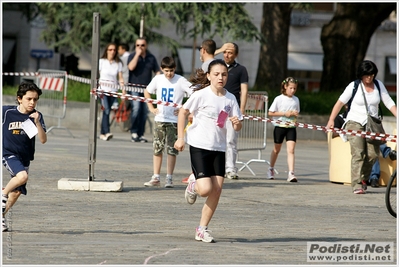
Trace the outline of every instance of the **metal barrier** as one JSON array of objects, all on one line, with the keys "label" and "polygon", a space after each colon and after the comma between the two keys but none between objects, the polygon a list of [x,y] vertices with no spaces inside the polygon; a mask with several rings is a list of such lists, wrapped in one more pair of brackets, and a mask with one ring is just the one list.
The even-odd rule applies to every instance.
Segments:
[{"label": "metal barrier", "polygon": [[[239,164],[243,164],[243,166],[237,171],[241,171],[246,168],[255,176],[257,175],[254,172],[249,166],[252,162],[257,162],[270,164],[270,162],[262,158],[262,151],[266,149],[267,121],[260,121],[256,119],[251,119],[245,118],[243,122],[243,126],[239,133],[237,144],[237,149],[238,153],[236,163]],[[255,92],[248,92],[247,102],[244,115],[250,117],[259,118],[265,118],[267,114],[268,108],[268,99],[267,92],[253,91]],[[257,151],[257,157],[249,160],[245,162],[239,160],[240,151],[249,151],[251,150]]]},{"label": "metal barrier", "polygon": [[68,128],[61,126],[61,120],[65,118],[66,113],[67,95],[67,72],[58,70],[38,69],[38,76],[32,77],[21,77],[21,80],[28,81],[33,81],[42,90],[42,94],[38,103],[37,107],[43,115],[43,116],[48,117],[56,118],[58,122],[56,126],[52,126],[47,129],[47,134],[54,129],[65,129],[73,137],[74,137]]}]

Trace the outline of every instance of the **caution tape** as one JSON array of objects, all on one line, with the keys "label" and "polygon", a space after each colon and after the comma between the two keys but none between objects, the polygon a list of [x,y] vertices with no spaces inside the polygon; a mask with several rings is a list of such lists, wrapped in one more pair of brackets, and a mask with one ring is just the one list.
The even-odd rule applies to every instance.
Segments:
[{"label": "caution tape", "polygon": [[[396,142],[397,135],[378,133],[363,131],[348,130],[339,128],[327,128],[323,126],[309,124],[296,122],[283,122],[283,121],[266,118],[250,116],[243,114],[244,119],[285,125],[308,129],[317,130],[325,132],[334,132],[340,134],[355,136],[372,139],[387,141],[392,142]],[[104,82],[99,82],[97,79],[97,85],[100,89],[92,89],[89,94],[94,94],[97,96],[105,95],[127,100],[137,101],[179,108],[183,105],[168,102],[150,99],[144,98],[146,97],[135,96],[128,94],[123,95],[122,93],[114,92],[108,92],[101,90],[101,86],[101,85],[120,90],[125,89],[130,92],[143,92],[146,86],[138,84],[129,84],[122,86],[115,84]],[[16,76],[57,77],[64,76],[57,73],[22,72],[21,72],[4,72],[3,76]],[[82,83],[91,84],[91,79],[79,77],[78,76],[70,75],[65,72],[65,76],[69,79]],[[254,95],[248,94],[248,98],[264,99],[264,96]]]},{"label": "caution tape", "polygon": [[[335,133],[348,135],[361,137],[364,138],[374,139],[392,142],[396,142],[396,135],[369,132],[363,131],[359,131],[349,130],[338,128],[327,128],[324,126],[309,124],[297,122],[289,122],[267,118],[258,117],[246,115],[244,113],[243,118],[245,119],[263,122],[273,123],[283,125],[290,126],[294,126],[299,128],[303,128],[328,132],[330,131]],[[179,108],[183,105],[168,102],[145,98],[146,97],[132,96],[128,94],[123,95],[122,93],[111,92],[107,92],[100,90],[92,90],[91,94],[112,96],[123,99],[128,100],[138,101],[147,103],[158,104],[166,106],[177,107]]]},{"label": "caution tape", "polygon": [[[68,74],[65,71],[65,74],[55,73],[51,73],[29,72],[13,72],[15,73],[8,72],[4,72],[3,75],[6,76],[17,76],[36,77],[40,78],[41,77],[65,77],[68,79],[79,82],[87,84],[91,84],[91,79],[81,77]],[[96,85],[108,87],[118,90],[122,90],[125,89],[126,91],[133,92],[138,92],[143,93],[145,88],[146,88],[146,85],[126,83],[124,86],[119,86],[121,85],[111,83],[111,81],[101,81],[101,82],[97,79],[96,83],[98,84]]]},{"label": "caution tape", "polygon": [[328,128],[324,126],[315,125],[297,122],[289,122],[278,120],[273,120],[268,118],[264,118],[244,115],[245,119],[261,121],[273,123],[281,125],[292,126],[309,129],[322,131],[327,132],[334,132],[340,134],[355,136],[372,139],[387,141],[392,142],[396,142],[397,135],[370,132],[366,131],[360,131],[350,130],[338,128]]},{"label": "caution tape", "polygon": [[180,104],[163,101],[157,100],[152,99],[138,96],[134,96],[129,94],[124,94],[117,92],[107,92],[100,89],[92,89],[90,93],[101,97],[103,95],[110,96],[126,100],[130,100],[142,102],[162,105],[172,107],[177,107],[179,108],[183,106]]}]

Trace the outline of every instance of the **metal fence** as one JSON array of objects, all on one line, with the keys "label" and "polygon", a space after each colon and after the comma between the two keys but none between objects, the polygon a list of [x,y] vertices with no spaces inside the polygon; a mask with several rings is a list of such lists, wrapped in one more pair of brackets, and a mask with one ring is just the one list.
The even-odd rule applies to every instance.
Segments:
[{"label": "metal fence", "polygon": [[57,124],[47,128],[47,133],[51,132],[54,129],[63,129],[67,131],[73,137],[72,133],[70,132],[68,128],[62,126],[61,123],[62,119],[64,119],[66,115],[67,95],[67,72],[58,70],[38,69],[38,75],[34,77],[21,77],[21,81],[31,81],[35,83],[42,91],[42,95],[40,96],[40,100],[37,105],[37,109],[42,113],[44,117],[51,117],[57,119]]},{"label": "metal fence", "polygon": [[[262,151],[266,149],[267,122],[264,120],[259,120],[259,118],[266,118],[268,107],[268,97],[267,92],[262,92],[256,91],[254,92],[248,92],[248,96],[245,111],[245,116],[242,128],[239,133],[237,144],[238,155],[236,163],[244,165],[237,171],[241,171],[246,168],[255,176],[256,175],[249,165],[254,162],[271,164],[266,159],[262,159]],[[240,161],[240,151],[255,151],[258,156],[245,161]],[[256,119],[247,118],[247,117],[252,116]]]}]

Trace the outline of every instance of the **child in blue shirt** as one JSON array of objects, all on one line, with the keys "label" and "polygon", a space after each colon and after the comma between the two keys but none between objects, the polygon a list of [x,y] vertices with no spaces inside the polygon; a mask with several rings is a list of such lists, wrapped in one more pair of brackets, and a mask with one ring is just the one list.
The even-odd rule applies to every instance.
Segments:
[{"label": "child in blue shirt", "polygon": [[2,191],[2,230],[3,232],[8,230],[5,220],[5,215],[10,208],[14,205],[21,193],[27,195],[26,185],[28,178],[28,174],[30,162],[34,159],[36,135],[42,144],[47,142],[46,128],[42,114],[35,109],[37,103],[42,92],[35,83],[26,82],[22,82],[19,86],[17,93],[17,106],[3,106],[2,120],[3,130],[3,138],[2,142],[3,150],[3,164],[11,175],[11,179]]}]

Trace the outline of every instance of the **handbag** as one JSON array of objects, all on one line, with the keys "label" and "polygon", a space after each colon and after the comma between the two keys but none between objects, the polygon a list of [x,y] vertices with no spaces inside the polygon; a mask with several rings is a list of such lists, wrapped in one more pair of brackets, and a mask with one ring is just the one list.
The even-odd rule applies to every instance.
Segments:
[{"label": "handbag", "polygon": [[[376,118],[370,115],[370,113],[368,109],[368,105],[366,100],[365,95],[362,84],[361,86],[367,113],[367,122],[365,126],[365,132],[381,133],[385,134],[385,131],[382,124],[382,120],[378,118]],[[366,142],[373,145],[379,145],[384,144],[387,142],[383,140],[370,138],[366,137]]]},{"label": "handbag", "polygon": [[116,111],[115,118],[116,122],[118,122],[118,123],[127,121],[130,117],[131,110],[129,107],[129,102],[124,100],[120,103],[118,110]]}]

